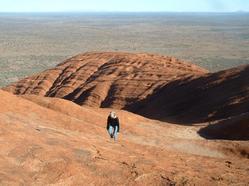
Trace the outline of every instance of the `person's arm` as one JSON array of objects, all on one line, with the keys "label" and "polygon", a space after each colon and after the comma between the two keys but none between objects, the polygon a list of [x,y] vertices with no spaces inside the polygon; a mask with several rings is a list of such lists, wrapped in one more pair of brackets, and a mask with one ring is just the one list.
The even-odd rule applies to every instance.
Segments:
[{"label": "person's arm", "polygon": [[119,118],[117,118],[117,123],[118,129],[117,133],[118,132],[120,131],[120,127]]},{"label": "person's arm", "polygon": [[110,124],[110,117],[108,117],[107,122],[107,124],[106,129],[109,130]]}]

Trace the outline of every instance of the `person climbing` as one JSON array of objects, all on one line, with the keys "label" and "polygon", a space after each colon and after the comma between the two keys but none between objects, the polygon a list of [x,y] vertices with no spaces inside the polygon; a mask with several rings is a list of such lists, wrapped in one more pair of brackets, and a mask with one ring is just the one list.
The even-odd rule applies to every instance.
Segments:
[{"label": "person climbing", "polygon": [[110,113],[107,120],[107,126],[106,128],[111,138],[112,138],[116,141],[117,140],[117,136],[119,132],[120,128],[119,121],[118,117],[117,117],[115,112],[114,111],[110,112]]}]

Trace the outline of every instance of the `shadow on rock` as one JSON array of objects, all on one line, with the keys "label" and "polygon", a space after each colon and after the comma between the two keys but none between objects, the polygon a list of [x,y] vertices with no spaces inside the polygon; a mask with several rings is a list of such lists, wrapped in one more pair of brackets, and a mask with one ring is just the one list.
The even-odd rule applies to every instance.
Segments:
[{"label": "shadow on rock", "polygon": [[242,115],[218,122],[217,123],[208,125],[208,126],[203,128],[198,131],[199,135],[207,139],[211,139],[236,140],[245,141],[249,140],[249,113],[247,113]]},{"label": "shadow on rock", "polygon": [[[249,66],[242,66],[235,68],[215,73],[211,73],[197,78],[191,76],[173,81],[155,89],[151,95],[140,101],[135,101],[131,104],[125,107],[124,109],[144,116],[149,118],[177,124],[189,125],[225,119],[229,117],[233,117],[249,111],[249,95],[248,97],[249,89]],[[214,125],[210,128],[216,127]]]}]

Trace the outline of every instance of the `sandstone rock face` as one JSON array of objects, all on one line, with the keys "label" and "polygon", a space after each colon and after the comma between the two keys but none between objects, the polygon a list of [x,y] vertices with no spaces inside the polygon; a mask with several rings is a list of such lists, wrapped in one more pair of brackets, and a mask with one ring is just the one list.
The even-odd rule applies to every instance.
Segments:
[{"label": "sandstone rock face", "polygon": [[[52,69],[22,80],[7,87],[0,91],[0,185],[159,185],[249,185],[248,177],[249,173],[249,138],[248,133],[249,109],[249,66],[244,66],[212,74],[201,68],[178,60],[174,58],[147,54],[109,53],[87,53],[72,58]],[[111,109],[98,107],[113,107],[121,122],[121,131],[117,142],[110,140],[106,130],[106,120]],[[157,119],[162,121],[151,120],[124,110],[119,110],[120,108],[132,111],[153,119]],[[201,125],[187,126],[173,124],[173,122],[186,124],[200,122]],[[201,123],[214,120],[214,124]]]},{"label": "sandstone rock face", "polygon": [[216,73],[209,73],[205,70],[197,66],[183,62],[175,58],[149,54],[114,53],[110,52],[102,53],[92,52],[79,55],[67,60],[53,69],[51,69],[20,81],[3,89],[18,95],[28,95],[32,94],[49,97],[55,97],[67,99],[81,105],[85,105],[97,108],[109,108],[124,109],[151,118],[175,123],[188,124],[205,122],[219,120],[249,112],[249,65],[218,72]]},{"label": "sandstone rock face", "polygon": [[117,143],[110,140],[106,130],[106,118],[110,110],[81,106],[59,98],[50,98],[31,95],[17,96],[0,90],[0,185],[109,185],[138,185],[142,186],[153,185],[231,185],[235,184],[242,185],[248,185],[249,162],[248,157],[249,152],[248,141],[240,142],[214,140],[210,141],[200,137],[197,132],[201,128],[197,126],[190,127],[164,123],[144,118],[126,111],[116,110],[121,122],[121,129]]},{"label": "sandstone rock face", "polygon": [[54,68],[20,81],[9,86],[4,89],[18,95],[27,94],[31,94],[52,97],[64,98],[75,102],[80,105],[87,105],[93,107],[106,107],[123,108],[130,104],[146,98],[147,96],[151,94],[160,87],[170,82],[185,78],[193,78],[205,74],[207,71],[195,65],[181,61],[175,58],[149,54],[112,53],[110,51],[105,53],[87,53],[76,56],[68,60]]},{"label": "sandstone rock face", "polygon": [[176,123],[198,123],[217,120],[232,117],[249,112],[249,65],[247,65],[211,74],[207,74],[194,79],[181,79],[167,84],[159,89],[152,95],[146,99],[138,103],[135,103],[127,109],[151,118],[169,121]]}]

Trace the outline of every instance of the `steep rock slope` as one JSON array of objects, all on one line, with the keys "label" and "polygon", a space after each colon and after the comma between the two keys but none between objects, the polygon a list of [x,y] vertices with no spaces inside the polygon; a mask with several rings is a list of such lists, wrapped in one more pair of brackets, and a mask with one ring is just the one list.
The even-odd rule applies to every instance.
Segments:
[{"label": "steep rock slope", "polygon": [[57,98],[51,98],[31,96],[18,97],[0,90],[0,185],[139,185],[143,186],[150,185],[212,185],[216,184],[227,185],[235,184],[248,185],[248,158],[223,153],[220,149],[234,146],[242,148],[248,146],[248,142],[237,142],[207,141],[196,134],[198,127],[187,127],[152,121],[125,111],[116,111],[122,124],[121,132],[118,143],[109,140],[105,127],[106,116],[110,110],[86,107],[81,107],[71,102]]},{"label": "steep rock slope", "polygon": [[88,105],[94,107],[107,107],[122,108],[134,102],[144,99],[151,94],[159,87],[173,81],[184,78],[193,78],[206,73],[207,71],[195,65],[183,62],[175,58],[149,54],[114,53],[111,52],[99,53],[92,52],[79,55],[67,60],[63,63],[54,68],[28,78],[24,79],[5,88],[4,89],[15,94],[32,94],[44,96],[64,98],[75,102],[80,105]]},{"label": "steep rock slope", "polygon": [[249,112],[249,65],[247,65],[211,74],[207,74],[195,79],[183,79],[172,82],[160,88],[156,91],[148,98],[129,106],[127,109],[151,118],[170,121],[176,123],[193,123],[212,121],[220,119],[225,119],[234,116]]}]

